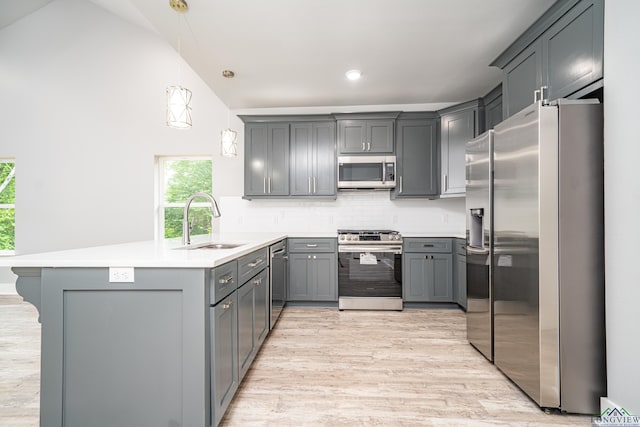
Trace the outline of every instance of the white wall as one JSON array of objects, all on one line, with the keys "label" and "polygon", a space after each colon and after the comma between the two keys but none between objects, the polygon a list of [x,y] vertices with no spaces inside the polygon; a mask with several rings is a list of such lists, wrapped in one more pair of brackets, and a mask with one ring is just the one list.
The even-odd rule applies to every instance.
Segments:
[{"label": "white wall", "polygon": [[640,312],[637,305],[640,300],[640,271],[637,265],[639,254],[640,230],[637,226],[640,213],[640,181],[638,177],[638,160],[640,156],[640,140],[637,123],[640,112],[638,101],[638,77],[640,73],[640,27],[637,20],[640,15],[640,2],[636,0],[607,0],[605,4],[605,44],[604,48],[605,88],[604,128],[605,136],[605,237],[607,352],[608,400],[636,415],[640,415],[640,370],[638,366],[640,359]]},{"label": "white wall", "polygon": [[[205,84],[184,64],[176,51],[154,33],[126,22],[90,2],[81,0],[56,0],[34,13],[0,31],[0,129],[0,156],[16,157],[16,252],[20,254],[149,239],[154,238],[154,159],[156,155],[214,155],[214,182],[229,169],[242,167],[239,159],[224,159],[219,156],[220,131],[227,127],[229,110]],[[171,129],[165,125],[166,85],[181,83],[193,91],[193,128],[188,130]],[[7,272],[0,272],[0,282],[14,277]],[[231,116],[231,125],[237,129],[243,123]],[[234,194],[242,188],[241,184],[229,187]]]}]

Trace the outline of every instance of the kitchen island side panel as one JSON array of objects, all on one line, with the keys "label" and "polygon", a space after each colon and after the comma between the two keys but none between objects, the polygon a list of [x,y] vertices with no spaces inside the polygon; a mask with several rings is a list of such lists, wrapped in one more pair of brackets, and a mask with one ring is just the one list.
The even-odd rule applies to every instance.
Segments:
[{"label": "kitchen island side panel", "polygon": [[109,283],[109,270],[105,268],[43,268],[42,273],[42,312],[41,426],[154,425],[209,425],[206,338],[206,274],[204,269],[135,269],[135,283]]}]

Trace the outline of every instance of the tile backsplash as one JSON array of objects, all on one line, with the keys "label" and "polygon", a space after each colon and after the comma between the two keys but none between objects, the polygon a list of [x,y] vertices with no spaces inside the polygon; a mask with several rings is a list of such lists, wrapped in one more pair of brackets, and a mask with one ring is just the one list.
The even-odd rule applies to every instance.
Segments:
[{"label": "tile backsplash", "polygon": [[221,197],[219,201],[222,214],[220,221],[221,230],[232,232],[242,231],[323,232],[334,232],[340,228],[351,229],[361,228],[368,229],[393,229],[402,232],[449,232],[460,233],[465,231],[464,198],[429,200],[418,199],[410,200],[390,200],[388,191],[367,191],[363,192],[340,192],[336,200],[304,200],[300,199],[258,200],[246,200],[236,196]]}]

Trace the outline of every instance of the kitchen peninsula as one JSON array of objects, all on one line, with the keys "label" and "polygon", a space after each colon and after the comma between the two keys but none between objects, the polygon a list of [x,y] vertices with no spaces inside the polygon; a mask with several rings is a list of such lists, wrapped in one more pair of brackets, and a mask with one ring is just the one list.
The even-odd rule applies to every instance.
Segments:
[{"label": "kitchen peninsula", "polygon": [[[238,356],[246,349],[244,361],[248,367],[268,332],[268,246],[287,237],[276,233],[196,236],[192,245],[197,246],[204,239],[239,246],[228,249],[181,249],[179,239],[141,242],[20,256],[0,260],[3,266],[11,266],[18,277],[16,287],[19,294],[38,308],[42,330],[41,379],[41,426],[81,425],[88,426],[101,424],[108,419],[112,425],[142,425],[195,426],[216,425],[221,418],[239,383]],[[238,296],[241,290],[255,288],[247,298],[249,311],[242,316],[243,303]],[[234,287],[217,299],[217,287]],[[238,341],[243,339],[243,334],[247,335],[248,348]]]}]

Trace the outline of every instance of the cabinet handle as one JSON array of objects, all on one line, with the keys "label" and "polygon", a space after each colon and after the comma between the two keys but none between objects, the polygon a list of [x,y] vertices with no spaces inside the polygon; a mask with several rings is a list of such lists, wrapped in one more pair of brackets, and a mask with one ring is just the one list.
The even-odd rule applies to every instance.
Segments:
[{"label": "cabinet handle", "polygon": [[230,300],[226,303],[224,303],[222,308],[225,310],[229,309],[232,306],[233,300]]},{"label": "cabinet handle", "polygon": [[229,275],[228,275],[219,279],[219,284],[224,284],[233,283],[233,276]]},{"label": "cabinet handle", "polygon": [[423,247],[427,248],[431,248],[435,246],[434,244],[424,244]]},{"label": "cabinet handle", "polygon": [[308,192],[311,193],[311,177],[308,177]]},{"label": "cabinet handle", "polygon": [[258,278],[260,279],[256,279],[252,282],[257,286],[258,286],[262,284],[262,278]]},{"label": "cabinet handle", "polygon": [[362,145],[362,151],[365,151],[366,150],[365,146],[365,142],[363,140]]},{"label": "cabinet handle", "polygon": [[267,194],[267,185],[266,183],[267,179],[265,176],[263,179],[263,193]]},{"label": "cabinet handle", "polygon": [[447,192],[448,188],[448,176],[446,173],[444,176],[444,185],[443,192]]},{"label": "cabinet handle", "polygon": [[314,175],[313,180],[313,192],[315,195],[316,191],[316,178]]},{"label": "cabinet handle", "polygon": [[367,151],[371,151],[371,142],[367,142]]},{"label": "cabinet handle", "polygon": [[259,259],[254,260],[254,262],[246,264],[248,265],[248,266],[252,268],[255,267],[263,262],[263,259],[261,258],[257,258]]},{"label": "cabinet handle", "polygon": [[268,180],[268,193],[271,194],[271,177],[269,177]]},{"label": "cabinet handle", "polygon": [[316,256],[314,254],[313,259],[316,259]]},{"label": "cabinet handle", "polygon": [[433,256],[428,255],[424,257],[426,258],[425,259],[429,260],[427,259],[433,259]]},{"label": "cabinet handle", "polygon": [[399,188],[399,193],[402,193],[403,191],[403,179],[402,174],[399,178],[399,184],[400,190]]},{"label": "cabinet handle", "polygon": [[306,244],[306,247],[313,248],[317,247],[319,245],[317,244]]}]

